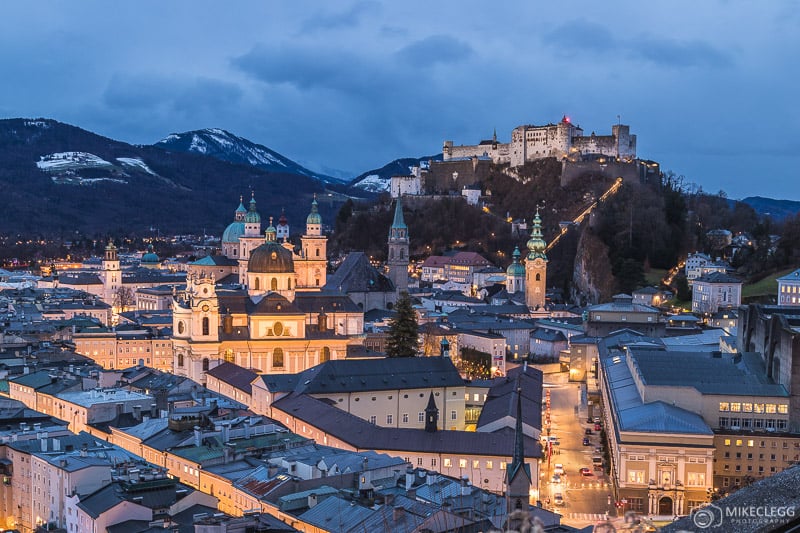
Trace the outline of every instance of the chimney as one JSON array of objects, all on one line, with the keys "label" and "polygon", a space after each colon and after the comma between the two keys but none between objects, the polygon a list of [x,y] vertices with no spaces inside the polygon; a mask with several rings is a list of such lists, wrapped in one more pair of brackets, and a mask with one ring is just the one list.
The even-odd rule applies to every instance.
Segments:
[{"label": "chimney", "polygon": [[316,506],[318,502],[317,500],[317,496],[315,493],[311,493],[308,497],[307,502],[308,508],[312,508]]},{"label": "chimney", "polygon": [[52,447],[53,451],[60,451],[61,449],[61,443],[59,439],[55,438],[53,440]]},{"label": "chimney", "polygon": [[87,457],[88,455],[88,446],[85,442],[81,447],[80,454],[81,457]]},{"label": "chimney", "polygon": [[150,405],[150,417],[153,418],[158,418],[159,413],[158,411],[157,404],[154,403]]},{"label": "chimney", "polygon": [[133,416],[135,420],[140,421],[141,421],[142,417],[142,409],[141,405],[134,405],[133,408]]},{"label": "chimney", "polygon": [[60,467],[62,468],[66,468],[67,464],[67,460],[65,459],[61,459],[60,462]]},{"label": "chimney", "polygon": [[321,332],[326,332],[327,330],[327,317],[325,313],[321,312],[318,316],[318,321],[317,319],[318,327],[318,331]]},{"label": "chimney", "polygon": [[408,468],[406,471],[405,476],[405,488],[407,491],[410,490],[413,485],[414,481],[414,472],[412,468]]},{"label": "chimney", "polygon": [[384,500],[385,505],[391,505],[394,503],[395,499],[395,495],[391,493],[389,493],[385,495]]},{"label": "chimney", "polygon": [[277,474],[278,470],[278,466],[270,463],[268,466],[268,476],[270,479],[275,477]]},{"label": "chimney", "polygon": [[224,463],[227,464],[229,463],[233,460],[234,456],[234,449],[232,445],[226,444],[223,448],[224,459]]},{"label": "chimney", "polygon": [[121,415],[123,412],[124,406],[125,405],[121,403],[117,403],[116,406],[116,412],[117,416]]},{"label": "chimney", "polygon": [[43,452],[47,452],[48,446],[48,440],[45,435],[45,438],[41,438],[39,439],[40,441],[41,451]]},{"label": "chimney", "polygon": [[30,369],[27,365],[23,367],[23,374],[27,374],[26,375],[30,373]]},{"label": "chimney", "polygon": [[39,431],[41,430],[41,423],[34,423],[33,426],[33,430],[38,432]]},{"label": "chimney", "polygon": [[223,423],[221,427],[221,437],[223,444],[228,443],[229,439],[229,427],[228,423]]},{"label": "chimney", "polygon": [[200,427],[198,426],[194,426],[194,445],[198,447],[201,446],[202,438],[203,435]]}]

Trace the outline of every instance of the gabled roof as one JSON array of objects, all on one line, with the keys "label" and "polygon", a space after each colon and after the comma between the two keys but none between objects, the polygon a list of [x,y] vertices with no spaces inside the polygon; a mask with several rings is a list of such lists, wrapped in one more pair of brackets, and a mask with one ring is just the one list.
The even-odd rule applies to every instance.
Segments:
[{"label": "gabled roof", "polygon": [[393,292],[395,287],[391,280],[382,274],[370,264],[369,260],[363,252],[350,252],[334,274],[328,277],[325,288],[346,293],[359,292]]},{"label": "gabled roof", "polygon": [[225,256],[221,255],[208,255],[192,263],[192,265],[203,266],[237,266],[238,262],[234,260],[229,259]]},{"label": "gabled roof", "polygon": [[227,361],[207,371],[206,375],[214,377],[220,381],[228,384],[248,394],[252,393],[251,384],[259,375],[248,369],[239,366],[233,363]]},{"label": "gabled roof", "polygon": [[323,312],[327,313],[346,312],[360,312],[358,306],[354,303],[350,297],[343,293],[322,291],[324,292],[296,292],[295,297],[294,304],[306,314]]},{"label": "gabled roof", "polygon": [[712,273],[704,275],[695,279],[694,282],[707,283],[734,284],[742,284],[742,280],[738,278],[725,273],[719,272],[712,272]]}]

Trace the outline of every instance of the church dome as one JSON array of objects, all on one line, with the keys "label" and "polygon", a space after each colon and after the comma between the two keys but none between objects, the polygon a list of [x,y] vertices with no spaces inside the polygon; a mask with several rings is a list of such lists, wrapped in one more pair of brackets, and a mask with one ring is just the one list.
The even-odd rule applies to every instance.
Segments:
[{"label": "church dome", "polygon": [[249,273],[294,273],[293,255],[291,251],[285,248],[275,241],[270,241],[258,247],[251,253],[247,269]]},{"label": "church dome", "polygon": [[317,225],[321,224],[321,217],[318,212],[318,206],[316,198],[312,201],[311,212],[308,216],[306,221],[308,225],[315,224]]},{"label": "church dome", "polygon": [[506,273],[508,277],[525,277],[525,268],[520,262],[520,258],[521,254],[519,249],[520,248],[516,247],[512,255],[513,261],[507,269]]},{"label": "church dome", "polygon": [[543,237],[541,225],[542,222],[537,209],[533,222],[533,226],[530,238],[527,243],[528,252],[527,259],[532,260],[539,258],[546,260],[547,258],[545,253],[547,244]]},{"label": "church dome", "polygon": [[142,264],[156,264],[160,262],[160,259],[157,254],[154,253],[152,244],[148,246],[148,252],[143,255],[140,262]]},{"label": "church dome", "polygon": [[235,244],[239,243],[239,237],[243,235],[245,231],[244,222],[232,222],[224,231],[222,237],[222,243],[233,243]]}]

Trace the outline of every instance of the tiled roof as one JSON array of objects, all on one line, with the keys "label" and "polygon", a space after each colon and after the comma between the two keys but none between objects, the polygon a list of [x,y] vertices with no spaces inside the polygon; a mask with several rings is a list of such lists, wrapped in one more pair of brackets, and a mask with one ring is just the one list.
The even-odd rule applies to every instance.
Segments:
[{"label": "tiled roof", "polygon": [[207,375],[214,377],[220,381],[228,384],[248,394],[252,393],[251,384],[258,376],[255,372],[227,361],[207,371]]},{"label": "tiled roof", "polygon": [[333,275],[329,276],[325,287],[331,290],[347,293],[358,292],[391,292],[395,290],[394,284],[374,267],[370,263],[366,255],[362,252],[350,252]]}]

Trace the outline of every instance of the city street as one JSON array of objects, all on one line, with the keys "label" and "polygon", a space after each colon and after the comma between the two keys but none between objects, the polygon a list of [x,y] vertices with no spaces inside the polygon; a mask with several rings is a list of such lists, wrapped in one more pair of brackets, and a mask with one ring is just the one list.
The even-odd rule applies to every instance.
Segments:
[{"label": "city street", "polygon": [[[545,393],[549,389],[551,406],[549,435],[556,438],[549,461],[546,454],[541,470],[541,500],[545,506],[563,515],[563,522],[571,525],[582,526],[602,520],[607,511],[611,517],[616,515],[609,480],[602,470],[594,470],[592,462],[592,456],[603,456],[595,449],[601,446],[600,432],[594,430],[594,424],[587,423],[588,414],[584,389],[580,385],[567,382],[567,373],[545,374]],[[558,482],[552,482],[556,464],[562,464],[565,473]],[[589,468],[591,476],[581,475],[580,468]],[[583,438],[588,436],[590,445],[583,445]],[[548,428],[543,426],[542,435],[548,435]],[[556,495],[562,494],[563,503],[559,502]],[[591,435],[584,434],[588,428],[592,431]]]}]

